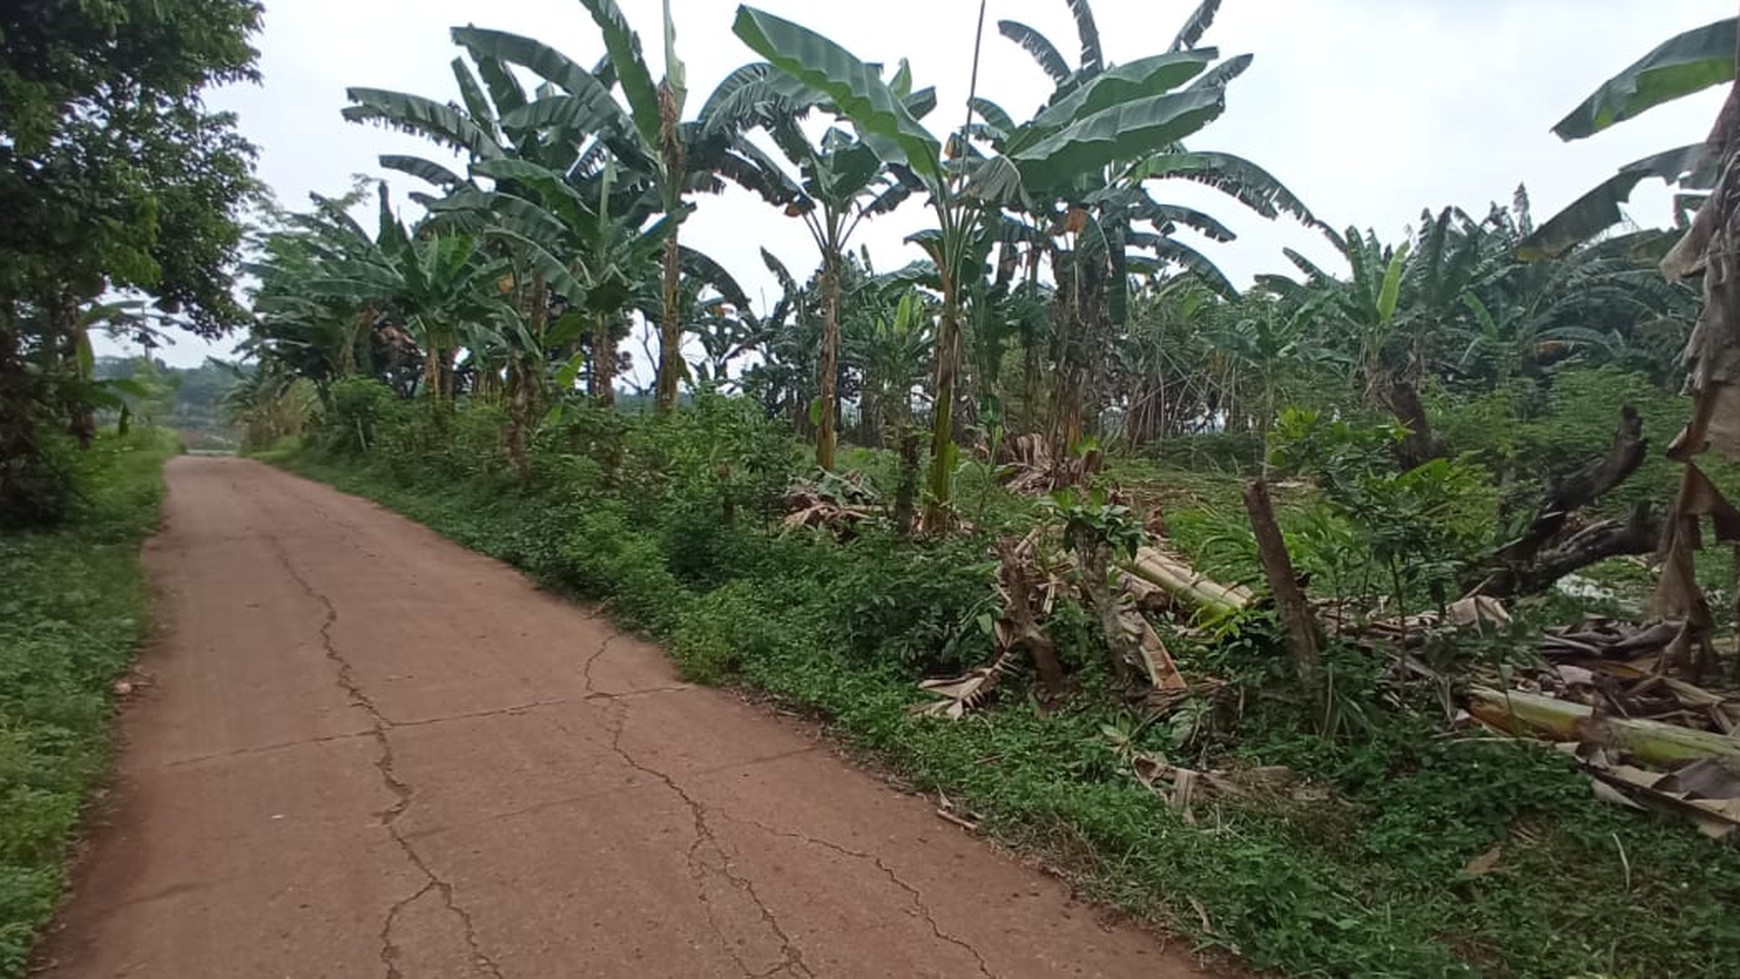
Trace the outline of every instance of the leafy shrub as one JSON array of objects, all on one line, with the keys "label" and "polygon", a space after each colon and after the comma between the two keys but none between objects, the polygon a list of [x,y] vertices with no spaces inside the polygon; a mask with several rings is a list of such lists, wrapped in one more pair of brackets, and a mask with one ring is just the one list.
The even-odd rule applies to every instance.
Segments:
[{"label": "leafy shrub", "polygon": [[1272,460],[1282,471],[1311,476],[1321,489],[1320,514],[1307,507],[1302,529],[1292,537],[1308,570],[1322,569],[1344,597],[1388,598],[1401,608],[1443,603],[1456,590],[1456,576],[1469,560],[1489,547],[1497,530],[1497,493],[1486,470],[1467,459],[1436,458],[1407,471],[1396,471],[1390,447],[1404,435],[1397,426],[1359,427],[1312,410],[1284,410],[1272,438]]},{"label": "leafy shrub", "polygon": [[1000,612],[991,587],[996,564],[988,559],[988,541],[960,538],[915,547],[902,544],[889,534],[873,533],[850,543],[846,560],[836,562],[830,600],[845,650],[865,663],[900,663],[909,673],[926,674],[957,672],[987,661],[992,652],[987,623]]},{"label": "leafy shrub", "polygon": [[382,425],[396,415],[400,407],[399,397],[387,384],[371,378],[352,377],[335,380],[328,389],[328,408],[318,424],[321,445],[331,451],[348,454],[363,454],[377,442]]}]

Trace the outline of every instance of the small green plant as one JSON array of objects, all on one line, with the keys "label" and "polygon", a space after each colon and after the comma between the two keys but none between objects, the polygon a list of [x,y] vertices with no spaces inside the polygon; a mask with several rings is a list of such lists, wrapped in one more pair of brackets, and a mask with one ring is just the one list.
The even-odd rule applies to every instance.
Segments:
[{"label": "small green plant", "polygon": [[1309,510],[1290,539],[1307,569],[1322,568],[1339,596],[1367,603],[1380,598],[1398,613],[1422,607],[1441,607],[1454,593],[1461,568],[1492,544],[1497,527],[1497,494],[1486,471],[1467,459],[1437,458],[1398,472],[1391,449],[1405,434],[1394,425],[1360,427],[1311,409],[1284,410],[1271,438],[1271,464],[1281,471],[1312,478],[1321,491],[1318,513]]}]

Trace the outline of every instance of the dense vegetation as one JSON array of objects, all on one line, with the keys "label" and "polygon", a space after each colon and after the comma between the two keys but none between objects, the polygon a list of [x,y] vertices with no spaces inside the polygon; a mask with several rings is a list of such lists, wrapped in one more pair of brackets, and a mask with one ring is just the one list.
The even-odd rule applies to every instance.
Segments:
[{"label": "dense vegetation", "polygon": [[259,24],[262,6],[253,0],[80,0],[19,0],[0,7],[0,213],[7,215],[0,227],[0,526],[49,524],[64,516],[73,498],[58,439],[91,440],[99,409],[117,409],[131,384],[95,377],[90,330],[108,328],[147,338],[168,325],[211,337],[246,321],[234,292],[235,261],[242,238],[239,209],[253,192],[253,147],[236,133],[234,117],[206,109],[200,93],[212,85],[254,78],[257,52],[247,43]]},{"label": "dense vegetation", "polygon": [[[1607,764],[1472,725],[1460,710],[1490,686],[1599,712],[1643,705],[1732,762],[1735,698],[1722,688],[1715,612],[1735,599],[1731,563],[1698,545],[1700,517],[1714,515],[1718,539],[1740,540],[1740,474],[1698,452],[1740,453],[1740,402],[1723,394],[1740,349],[1732,202],[1740,198],[1740,101],[1708,141],[1640,160],[1538,226],[1521,187],[1502,206],[1428,208],[1398,237],[1334,225],[1255,162],[1205,148],[1252,58],[1204,46],[1220,0],[1203,0],[1163,48],[1122,63],[1109,59],[1086,0],[1070,0],[1076,57],[1024,23],[995,24],[1053,84],[1046,103],[1024,120],[997,103],[997,80],[975,78],[964,126],[936,127],[921,65],[871,63],[797,23],[741,6],[732,25],[750,60],[691,103],[667,8],[661,59],[650,57],[614,0],[581,0],[599,31],[592,67],[540,40],[474,26],[455,28],[452,97],[351,88],[345,118],[427,137],[429,156],[382,156],[381,166],[427,183],[409,214],[368,181],[300,212],[267,205],[250,246],[252,369],[223,398],[249,445],[282,463],[375,496],[665,641],[690,679],[743,683],[812,711],[920,788],[944,790],[960,817],[1046,855],[1101,895],[1263,967],[1296,974],[1721,975],[1740,972],[1740,855],[1667,817],[1597,802],[1589,782]],[[0,244],[0,483],[7,522],[49,522],[75,505],[63,460],[105,407],[121,421],[168,406],[153,364],[99,377],[85,330],[139,311],[97,301],[137,290],[208,334],[240,319],[228,298],[249,149],[195,98],[200,86],[250,74],[256,5],[232,1],[152,4],[149,16],[119,17],[123,4],[32,5],[0,26],[2,97],[0,192],[79,246],[49,253],[43,227]],[[1666,100],[1735,78],[1734,20],[1679,34],[1607,83],[1555,127],[1566,139],[1590,136]],[[760,253],[781,294],[759,309],[720,261],[683,243],[684,220],[729,183],[765,198],[769,220],[802,220],[817,247],[812,271]],[[1341,258],[1333,269],[1286,252],[1287,270],[1238,289],[1212,261],[1231,233],[1215,216],[1167,199],[1180,180],[1214,188],[1239,207],[1321,232]],[[1659,636],[1657,655],[1623,682],[1545,658],[1543,634],[1595,611]],[[930,215],[904,267],[879,269],[853,242],[860,225],[903,207]],[[1613,231],[1624,195],[1651,175],[1677,185],[1680,229]],[[141,170],[108,167],[87,125],[129,133]],[[657,339],[643,390],[623,343],[638,322]],[[63,213],[87,191],[115,207]],[[1693,397],[1678,395],[1690,345]],[[1448,625],[1472,601],[1475,629]],[[1688,418],[1694,437],[1663,456]]]},{"label": "dense vegetation", "polygon": [[[976,528],[920,544],[899,540],[891,526],[863,525],[843,543],[827,532],[780,532],[786,487],[805,472],[803,447],[747,400],[704,396],[688,410],[658,419],[580,405],[541,429],[528,454],[532,475],[522,483],[501,451],[502,407],[473,401],[441,420],[374,380],[336,383],[330,412],[309,444],[271,456],[299,471],[380,500],[470,546],[518,565],[552,590],[603,603],[619,622],[665,641],[686,677],[711,683],[732,677],[829,721],[843,738],[1008,841],[1043,854],[1105,900],[1161,918],[1198,941],[1292,975],[1721,975],[1740,962],[1740,932],[1727,911],[1740,896],[1740,855],[1662,817],[1645,817],[1595,801],[1586,779],[1557,751],[1480,736],[1443,738],[1444,717],[1429,690],[1396,685],[1383,662],[1351,648],[1331,651],[1340,731],[1326,731],[1318,703],[1302,694],[1276,654],[1277,637],[1264,612],[1227,623],[1213,641],[1168,631],[1168,641],[1187,675],[1220,677],[1229,685],[1158,718],[1127,706],[1092,613],[1072,601],[1048,626],[1073,687],[1059,702],[1007,689],[995,708],[960,721],[914,719],[917,678],[958,673],[995,655],[995,639],[980,621],[997,612],[988,552],[999,536],[1032,527],[1039,507],[970,468],[959,490]],[[1232,560],[1216,551],[1242,528],[1237,475],[1121,461],[1120,479],[1167,494],[1168,518],[1205,563]],[[1189,816],[1137,782],[1131,763],[1142,752],[1181,764],[1237,771],[1284,764],[1308,779],[1309,791],[1199,802]],[[1517,438],[1526,445],[1587,414],[1605,421],[1620,375],[1592,371],[1567,378],[1580,400],[1544,414]],[[842,455],[886,499],[901,480],[893,459],[852,448]],[[1469,659],[1520,655],[1507,638],[1456,650]],[[1464,868],[1497,845],[1503,870],[1475,877]],[[1290,526],[1305,529],[1323,513],[1306,506],[1287,511]],[[1683,408],[1683,400],[1661,394],[1661,408]]]},{"label": "dense vegetation", "polygon": [[81,454],[68,448],[56,464],[70,475],[73,501],[67,520],[57,530],[0,534],[0,579],[7,583],[0,601],[0,975],[22,975],[33,936],[53,912],[63,884],[68,842],[87,793],[108,769],[114,682],[126,669],[148,629],[148,593],[138,559],[139,544],[155,525],[162,486],[158,470],[177,445],[163,430],[141,430],[128,437],[104,436]]},{"label": "dense vegetation", "polygon": [[[1721,463],[1687,470],[1659,455],[1695,404],[1675,391],[1701,297],[1655,268],[1678,233],[1607,230],[1617,219],[1614,181],[1537,227],[1524,191],[1489,209],[1429,208],[1399,240],[1330,225],[1254,162],[1197,148],[1251,61],[1201,46],[1219,3],[1203,2],[1165,50],[1121,64],[1107,59],[1087,4],[1071,1],[1079,58],[1020,22],[997,24],[1054,82],[1050,101],[1024,122],[996,104],[993,79],[977,79],[968,124],[952,132],[926,128],[935,99],[912,65],[873,66],[801,26],[744,6],[733,28],[757,60],[728,75],[691,116],[668,23],[661,79],[611,0],[586,0],[607,57],[592,69],[536,39],[456,27],[456,100],[355,88],[345,117],[422,135],[459,158],[383,156],[382,165],[428,182],[415,222],[365,185],[304,212],[275,212],[259,239],[255,376],[238,399],[278,461],[381,499],[665,641],[688,678],[743,683],[813,711],[874,756],[1008,840],[1042,851],[1100,894],[1265,967],[1298,974],[1725,974],[1740,965],[1740,935],[1723,910],[1740,896],[1740,856],[1671,822],[1599,803],[1572,757],[1466,726],[1457,705],[1480,685],[1564,686],[1536,648],[1542,631],[1595,611],[1639,619],[1663,527],[1686,528],[1685,472],[1718,497],[1740,483]],[[815,271],[797,275],[763,251],[782,294],[758,309],[718,262],[679,242],[684,217],[729,181],[750,189],[812,232]],[[1216,217],[1164,199],[1174,180],[1202,182],[1265,217],[1300,221],[1328,237],[1346,266],[1326,270],[1289,251],[1291,270],[1238,290],[1194,244],[1231,239]],[[1671,41],[1560,124],[1586,136],[1672,95],[1733,78],[1732,23]],[[935,219],[905,267],[880,271],[851,241],[862,221],[920,205]],[[1510,623],[1456,634],[1438,627],[1465,592],[1509,602]],[[623,342],[636,319],[656,328],[655,378],[631,397]],[[1683,616],[1677,676],[1711,681],[1707,625]],[[1707,188],[1692,153],[1621,173],[1625,192],[1646,174]],[[1704,552],[1686,567],[1712,600],[1732,596],[1728,562]],[[1274,597],[1167,576],[1172,558]],[[1285,569],[1257,532],[1272,493]]]}]

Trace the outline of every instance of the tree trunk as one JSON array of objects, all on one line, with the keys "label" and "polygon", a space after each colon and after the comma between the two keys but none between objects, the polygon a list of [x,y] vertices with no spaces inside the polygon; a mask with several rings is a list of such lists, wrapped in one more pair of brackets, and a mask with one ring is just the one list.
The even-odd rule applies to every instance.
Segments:
[{"label": "tree trunk", "polygon": [[944,302],[940,330],[936,345],[934,379],[935,402],[931,446],[931,459],[925,515],[926,530],[938,530],[947,525],[950,504],[953,461],[952,421],[959,356],[959,309],[956,285],[951,269],[940,268]]},{"label": "tree trunk", "polygon": [[1714,758],[1731,767],[1740,765],[1740,741],[1730,736],[1656,721],[1597,715],[1589,706],[1521,691],[1503,691],[1480,687],[1469,689],[1469,712],[1484,723],[1513,733],[1543,736],[1556,741],[1574,741],[1624,750],[1643,762],[1664,765],[1682,764],[1704,758]]},{"label": "tree trunk", "polygon": [[820,413],[816,460],[822,470],[832,472],[835,467],[836,445],[836,422],[839,411],[838,397],[839,321],[841,275],[838,254],[829,254],[824,259],[823,284],[825,301],[822,344],[820,354]]},{"label": "tree trunk", "polygon": [[670,414],[676,407],[683,362],[681,351],[681,321],[679,303],[680,261],[677,235],[674,230],[664,245],[660,332],[660,361],[657,374],[655,404],[655,412],[661,415]]},{"label": "tree trunk", "polygon": [[510,360],[507,377],[509,408],[508,443],[507,447],[510,462],[521,483],[529,482],[531,476],[527,449],[529,436],[531,408],[531,386],[521,356],[517,354]]},{"label": "tree trunk", "polygon": [[911,537],[919,479],[919,456],[920,434],[918,430],[904,424],[898,429],[899,443],[899,474],[894,505],[893,518],[897,537],[904,539]]},{"label": "tree trunk", "polygon": [[1032,609],[1033,584],[1029,577],[1027,565],[1031,545],[1025,542],[1018,544],[1004,538],[996,547],[999,564],[997,575],[1007,602],[997,630],[1006,648],[1022,650],[1031,657],[1042,685],[1048,695],[1055,696],[1063,689],[1063,673],[1055,643],[1038,625]]},{"label": "tree trunk", "polygon": [[1132,680],[1132,668],[1136,655],[1130,636],[1125,632],[1119,609],[1110,585],[1109,546],[1104,540],[1094,540],[1091,544],[1076,548],[1081,564],[1083,590],[1093,607],[1100,624],[1103,638],[1106,643],[1113,672],[1120,682],[1127,684]]},{"label": "tree trunk", "polygon": [[1476,593],[1498,597],[1536,594],[1545,591],[1566,575],[1607,558],[1624,555],[1648,554],[1655,551],[1662,537],[1663,521],[1646,502],[1638,505],[1627,520],[1605,520],[1591,525],[1562,542],[1539,551],[1528,564],[1508,565],[1494,570],[1473,589]]},{"label": "tree trunk", "polygon": [[1319,629],[1300,587],[1282,535],[1278,527],[1266,482],[1260,478],[1248,481],[1243,488],[1243,497],[1257,545],[1258,555],[1267,579],[1297,672],[1308,687],[1313,683],[1320,664]]},{"label": "tree trunk", "polygon": [[1465,588],[1495,596],[1538,593],[1552,586],[1559,578],[1591,563],[1616,555],[1645,553],[1655,548],[1662,524],[1644,505],[1625,522],[1610,520],[1587,527],[1566,540],[1559,540],[1572,513],[1594,502],[1627,479],[1641,465],[1647,454],[1641,420],[1633,406],[1625,405],[1608,452],[1570,473],[1547,478],[1544,498],[1527,533],[1502,547],[1484,562],[1474,567],[1463,583]]},{"label": "tree trunk", "polygon": [[[678,237],[680,226],[678,222],[664,245],[661,305],[660,343],[660,361],[656,381],[655,412],[660,415],[670,414],[677,405],[680,376],[683,372],[681,313],[679,303],[680,257]],[[681,222],[682,186],[685,169],[685,149],[681,140],[678,100],[667,79],[657,90],[660,119],[660,148],[664,182],[666,189],[665,211],[668,218]]]},{"label": "tree trunk", "polygon": [[1412,469],[1442,455],[1444,451],[1442,443],[1434,431],[1421,399],[1417,383],[1407,378],[1395,377],[1388,380],[1384,400],[1399,423],[1407,429],[1409,434],[1399,445],[1397,454],[1404,469]]},{"label": "tree trunk", "polygon": [[607,408],[614,405],[614,380],[616,364],[616,343],[612,320],[613,314],[601,314],[595,319],[591,354],[590,387],[589,394],[597,406]]}]

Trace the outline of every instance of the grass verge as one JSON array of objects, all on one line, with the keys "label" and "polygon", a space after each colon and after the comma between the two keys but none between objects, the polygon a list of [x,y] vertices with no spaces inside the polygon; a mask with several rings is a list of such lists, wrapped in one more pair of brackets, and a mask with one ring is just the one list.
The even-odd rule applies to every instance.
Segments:
[{"label": "grass verge", "polygon": [[114,680],[126,669],[149,626],[149,594],[138,559],[139,546],[155,525],[162,493],[161,465],[178,448],[171,433],[145,430],[126,437],[104,437],[72,460],[79,500],[66,523],[50,531],[0,534],[0,683],[0,977],[22,976],[35,934],[52,916],[65,879],[72,835],[88,792],[107,770],[110,758]]}]

